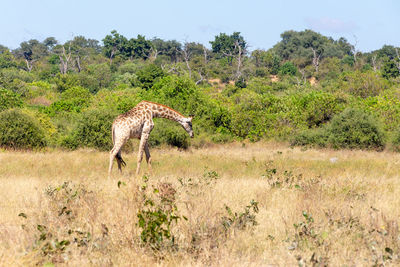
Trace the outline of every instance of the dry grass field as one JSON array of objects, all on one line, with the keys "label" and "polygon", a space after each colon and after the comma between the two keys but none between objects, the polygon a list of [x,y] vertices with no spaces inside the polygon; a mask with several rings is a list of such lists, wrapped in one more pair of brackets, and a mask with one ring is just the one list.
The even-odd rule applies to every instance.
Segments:
[{"label": "dry grass field", "polygon": [[[122,175],[118,173],[115,162],[112,180],[107,177],[108,153],[85,150],[70,152],[59,151],[37,152],[0,152],[0,266],[236,266],[400,266],[400,237],[399,233],[400,211],[400,154],[389,152],[343,151],[290,148],[284,145],[273,143],[240,144],[240,143],[183,151],[168,149],[153,149],[153,174],[146,179],[134,177],[137,154],[122,154],[127,164]],[[142,215],[147,224],[139,224],[138,215]],[[148,171],[144,161],[142,171]]]}]

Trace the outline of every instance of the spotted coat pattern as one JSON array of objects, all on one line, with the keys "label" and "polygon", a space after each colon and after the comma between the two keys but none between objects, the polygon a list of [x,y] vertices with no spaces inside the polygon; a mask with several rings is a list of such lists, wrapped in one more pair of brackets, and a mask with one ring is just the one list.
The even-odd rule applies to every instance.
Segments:
[{"label": "spotted coat pattern", "polygon": [[121,166],[126,165],[121,156],[121,147],[131,138],[136,138],[140,139],[139,151],[138,152],[136,174],[139,175],[141,162],[143,158],[143,151],[146,155],[146,160],[151,172],[151,158],[148,145],[149,136],[154,126],[153,118],[163,118],[178,122],[188,133],[193,138],[192,122],[192,118],[183,116],[182,114],[164,105],[147,101],[142,101],[132,109],[125,113],[118,116],[114,121],[112,127],[113,148],[110,152],[109,177],[111,174],[114,157],[117,161],[119,170],[122,171]]}]

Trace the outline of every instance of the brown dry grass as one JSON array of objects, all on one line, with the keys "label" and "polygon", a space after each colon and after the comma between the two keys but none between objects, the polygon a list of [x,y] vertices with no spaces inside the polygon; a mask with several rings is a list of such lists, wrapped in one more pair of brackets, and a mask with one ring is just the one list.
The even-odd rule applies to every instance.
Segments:
[{"label": "brown dry grass", "polygon": [[[85,150],[70,152],[0,152],[0,266],[39,265],[52,262],[58,265],[81,266],[146,266],[150,265],[171,266],[280,266],[315,265],[346,266],[400,265],[400,242],[399,229],[400,207],[400,154],[389,152],[310,150],[291,149],[284,145],[268,143],[243,144],[235,144],[185,151],[162,149],[152,151],[154,172],[148,183],[155,186],[172,184],[175,202],[181,215],[185,215],[188,220],[179,220],[172,230],[176,238],[177,250],[164,249],[156,253],[140,243],[140,229],[137,225],[137,212],[142,206],[139,189],[143,182],[133,176],[135,168],[135,155],[131,154],[124,157],[128,165],[121,176],[115,170],[113,179],[106,179],[108,153]],[[241,213],[252,199],[258,201],[259,211],[256,215],[257,225],[231,229],[225,231],[221,224],[227,213],[223,206],[227,205],[235,212]],[[45,255],[37,244],[40,234],[36,225],[44,225],[51,234],[47,240],[73,240],[72,235],[78,238],[63,250]],[[79,198],[67,202],[64,195],[57,197],[48,196],[49,188],[61,185],[70,180],[69,187],[80,190]],[[204,181],[204,174],[214,170],[220,178],[208,183]],[[58,214],[64,204],[71,210],[71,215]],[[192,178],[192,186],[182,186],[178,181],[178,177],[187,182]],[[86,233],[90,233],[90,238],[78,246]],[[67,234],[70,229],[84,234]],[[126,184],[118,187],[118,180]],[[26,214],[27,218],[23,218],[20,213]]]}]

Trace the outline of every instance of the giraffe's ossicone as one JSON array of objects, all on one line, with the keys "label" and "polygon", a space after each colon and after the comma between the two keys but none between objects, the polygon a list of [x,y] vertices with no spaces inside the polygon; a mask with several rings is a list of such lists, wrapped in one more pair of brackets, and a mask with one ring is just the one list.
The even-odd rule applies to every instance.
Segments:
[{"label": "giraffe's ossicone", "polygon": [[111,175],[114,157],[117,161],[119,170],[122,171],[121,166],[126,165],[121,156],[121,150],[123,145],[131,138],[136,138],[140,139],[140,142],[138,154],[136,174],[139,175],[141,162],[143,158],[143,151],[146,155],[146,160],[151,172],[151,158],[148,145],[149,136],[154,126],[153,118],[164,118],[178,122],[188,133],[192,138],[194,135],[192,125],[192,118],[183,116],[182,114],[164,105],[147,101],[142,101],[132,109],[125,113],[118,116],[114,121],[112,125],[112,133],[113,147],[110,152],[109,175],[110,177]]}]

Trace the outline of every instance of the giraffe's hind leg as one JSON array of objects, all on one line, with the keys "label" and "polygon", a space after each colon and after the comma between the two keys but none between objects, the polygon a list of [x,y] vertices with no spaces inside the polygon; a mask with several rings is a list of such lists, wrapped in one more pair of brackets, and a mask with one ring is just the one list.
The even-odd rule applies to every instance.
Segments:
[{"label": "giraffe's hind leg", "polygon": [[122,170],[121,166],[125,166],[126,164],[124,160],[122,159],[121,154],[121,149],[124,144],[127,141],[125,140],[119,140],[121,141],[116,141],[113,148],[110,152],[109,172],[109,177],[111,177],[111,175],[113,163],[114,158],[116,158],[120,172],[122,172]]}]

